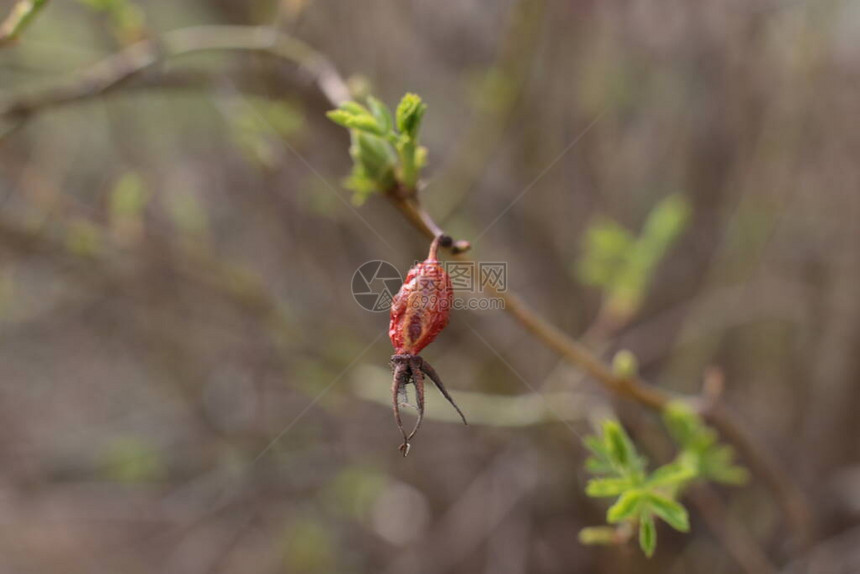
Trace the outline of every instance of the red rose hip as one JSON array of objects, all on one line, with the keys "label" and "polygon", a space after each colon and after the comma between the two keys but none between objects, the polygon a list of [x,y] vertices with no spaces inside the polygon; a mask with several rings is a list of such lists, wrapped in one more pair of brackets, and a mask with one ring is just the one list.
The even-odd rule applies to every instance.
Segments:
[{"label": "red rose hip", "polygon": [[[401,288],[392,301],[390,316],[389,334],[395,353],[390,360],[394,373],[392,389],[395,419],[404,439],[400,449],[405,457],[408,453],[411,439],[417,432],[422,422],[424,409],[424,375],[428,376],[457,411],[466,424],[465,417],[448,393],[435,370],[418,353],[435,339],[448,323],[453,294],[450,277],[436,258],[439,244],[450,243],[450,238],[441,235],[436,237],[431,245],[427,259],[411,268]],[[410,383],[415,387],[418,419],[412,432],[407,435],[403,427],[400,414],[400,406],[409,406],[406,389]]]},{"label": "red rose hip", "polygon": [[449,276],[437,259],[439,237],[432,243],[428,258],[412,267],[399,291],[392,301],[390,316],[389,335],[396,354],[411,354],[416,355],[434,339],[448,323],[450,310],[453,300],[453,293]]}]

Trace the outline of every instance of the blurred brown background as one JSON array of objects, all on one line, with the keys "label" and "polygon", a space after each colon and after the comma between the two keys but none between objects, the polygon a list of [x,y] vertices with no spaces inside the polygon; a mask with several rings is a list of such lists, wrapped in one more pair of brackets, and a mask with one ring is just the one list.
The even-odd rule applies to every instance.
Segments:
[{"label": "blurred brown background", "polygon": [[[349,171],[348,135],[323,117],[329,106],[302,70],[261,54],[221,52],[174,59],[108,95],[38,112],[22,124],[6,116],[0,131],[0,572],[397,573],[738,572],[739,566],[694,510],[688,536],[660,527],[658,553],[649,562],[634,548],[582,547],[578,530],[603,521],[606,504],[585,498],[582,438],[595,420],[619,410],[645,450],[658,460],[668,444],[655,415],[611,399],[500,311],[459,312],[426,355],[474,423],[463,428],[435,390],[428,396],[428,420],[409,457],[401,460],[388,397],[387,315],[363,311],[349,293],[354,270],[365,261],[383,258],[404,271],[426,252],[427,242],[381,197],[355,209],[338,181]],[[16,45],[0,49],[0,97],[10,98],[63,81],[133,41],[200,24],[274,25],[326,54],[344,76],[393,105],[406,90],[419,93],[429,105],[423,135],[430,154],[423,203],[452,236],[475,240],[475,258],[509,263],[509,285],[564,331],[580,336],[596,317],[601,299],[574,272],[583,250],[583,231],[596,216],[611,217],[635,232],[661,197],[680,192],[691,201],[693,221],[661,262],[641,312],[607,344],[637,353],[645,377],[677,392],[698,393],[704,370],[716,364],[726,372],[726,400],[799,482],[815,511],[815,546],[793,553],[780,512],[760,482],[721,491],[733,522],[787,572],[860,572],[860,359],[860,4],[849,0],[585,1],[400,0],[150,1],[89,0],[52,2]]]}]

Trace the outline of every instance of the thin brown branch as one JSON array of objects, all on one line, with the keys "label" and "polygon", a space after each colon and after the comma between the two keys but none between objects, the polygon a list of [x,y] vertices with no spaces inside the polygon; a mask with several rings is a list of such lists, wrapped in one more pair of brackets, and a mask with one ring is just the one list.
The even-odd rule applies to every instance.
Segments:
[{"label": "thin brown branch", "polygon": [[197,26],[167,32],[156,40],[147,40],[132,45],[86,69],[75,72],[58,84],[14,96],[0,105],[0,119],[20,119],[42,110],[97,98],[124,85],[128,81],[152,69],[158,64],[167,60],[196,53],[220,51],[238,51],[263,53],[299,66],[310,73],[315,83],[329,102],[335,106],[349,98],[349,91],[344,81],[327,59],[297,39],[278,33],[267,27],[225,26]]}]

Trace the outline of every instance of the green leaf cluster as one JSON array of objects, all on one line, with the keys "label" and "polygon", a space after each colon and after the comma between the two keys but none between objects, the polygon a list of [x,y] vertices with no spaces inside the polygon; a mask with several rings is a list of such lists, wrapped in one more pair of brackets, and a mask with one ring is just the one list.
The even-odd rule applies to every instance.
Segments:
[{"label": "green leaf cluster", "polygon": [[684,464],[695,470],[696,476],[703,479],[730,485],[742,485],[749,479],[748,471],[734,462],[735,453],[733,447],[720,443],[716,431],[704,424],[699,415],[682,402],[676,401],[669,404],[664,410],[663,417],[664,423],[673,439],[681,447]]},{"label": "green leaf cluster", "polygon": [[576,270],[580,279],[587,284],[601,288],[605,297],[607,308],[613,315],[621,319],[628,318],[637,312],[645,296],[655,270],[667,251],[685,228],[690,218],[690,208],[686,199],[681,195],[673,194],[660,201],[651,211],[638,238],[615,221],[605,218],[598,218],[586,229],[583,253]]},{"label": "green leaf cluster", "polygon": [[610,420],[603,424],[601,436],[589,436],[585,442],[592,455],[586,463],[588,470],[599,477],[588,481],[585,493],[591,497],[615,497],[615,501],[607,513],[607,522],[616,525],[624,523],[638,524],[640,546],[647,556],[651,556],[656,548],[655,517],[660,518],[676,529],[685,532],[689,530],[688,512],[675,498],[678,485],[692,478],[692,473],[687,469],[676,468],[668,470],[664,466],[649,474],[646,470],[646,460],[641,456],[630,438],[618,422]]},{"label": "green leaf cluster", "polygon": [[427,150],[419,144],[418,138],[426,107],[418,95],[407,93],[398,105],[394,116],[385,104],[372,96],[366,97],[366,106],[354,101],[343,103],[338,109],[328,112],[327,116],[334,122],[350,130],[351,138],[350,154],[353,160],[353,170],[343,185],[355,192],[354,202],[361,203],[372,193],[389,191],[398,187],[414,189],[418,182],[421,170],[426,164]]},{"label": "green leaf cluster", "polygon": [[640,547],[647,556],[652,556],[657,546],[656,520],[660,519],[678,531],[685,532],[689,530],[688,512],[678,499],[684,489],[695,480],[710,480],[731,484],[739,484],[748,478],[746,470],[734,464],[731,447],[719,444],[716,433],[704,424],[700,417],[683,403],[673,402],[664,411],[664,422],[680,449],[675,459],[649,473],[646,459],[639,454],[633,442],[618,422],[613,420],[604,422],[600,434],[587,437],[584,441],[592,456],[586,461],[587,470],[598,477],[590,480],[586,487],[586,495],[597,498],[611,497],[616,499],[607,512],[607,523],[616,525],[615,536],[611,536],[605,527],[585,529],[580,535],[580,540],[588,544],[614,543],[627,538],[619,534],[638,528]]}]

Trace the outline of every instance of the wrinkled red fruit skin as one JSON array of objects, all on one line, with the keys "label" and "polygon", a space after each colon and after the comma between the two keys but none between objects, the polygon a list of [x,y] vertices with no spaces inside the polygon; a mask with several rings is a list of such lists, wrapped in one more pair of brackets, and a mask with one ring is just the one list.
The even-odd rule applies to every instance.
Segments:
[{"label": "wrinkled red fruit skin", "polygon": [[399,291],[391,302],[389,335],[396,354],[405,354],[416,355],[425,347],[432,342],[449,321],[449,313],[454,299],[450,277],[432,254],[427,260],[412,267]]}]

